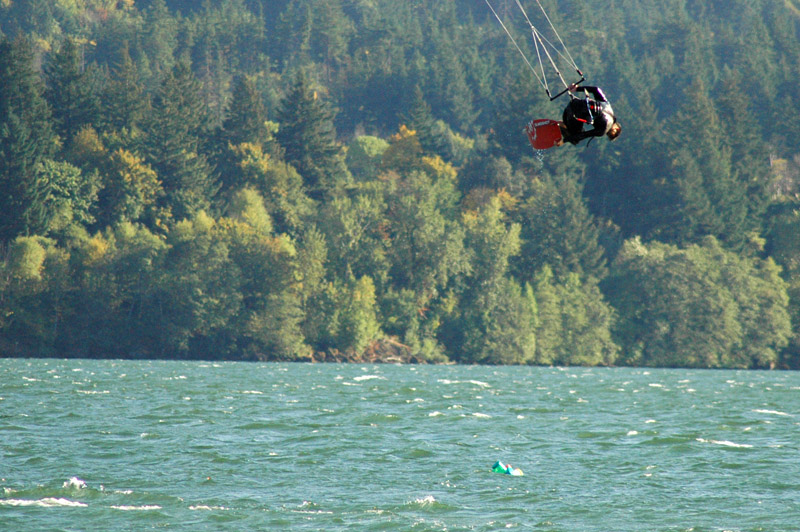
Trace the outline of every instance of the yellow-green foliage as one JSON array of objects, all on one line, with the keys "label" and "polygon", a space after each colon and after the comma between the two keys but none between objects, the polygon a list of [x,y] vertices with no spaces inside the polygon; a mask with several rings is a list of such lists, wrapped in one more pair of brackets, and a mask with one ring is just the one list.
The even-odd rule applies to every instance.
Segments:
[{"label": "yellow-green foliage", "polygon": [[[118,149],[111,156],[110,163],[111,179],[115,179],[128,194],[137,198],[143,208],[154,204],[161,191],[161,184],[155,171],[146,164],[142,158],[124,149]],[[138,213],[134,211],[130,214],[134,219]]]},{"label": "yellow-green foliage", "polygon": [[12,275],[21,279],[40,280],[43,266],[46,255],[46,250],[36,237],[18,237],[11,245],[9,251],[9,260],[10,272]]},{"label": "yellow-green foliage", "polygon": [[374,283],[370,277],[363,276],[351,286],[349,291],[345,291],[341,295],[347,300],[339,302],[343,309],[341,316],[341,328],[339,332],[339,336],[344,345],[356,352],[362,352],[370,342],[380,337],[380,325],[377,318],[376,296]]},{"label": "yellow-green foliage", "polygon": [[374,179],[377,175],[380,167],[381,159],[383,155],[389,147],[389,143],[385,140],[378,137],[370,136],[358,136],[348,146],[346,156],[346,163],[352,174],[359,179]]},{"label": "yellow-green foliage", "polygon": [[246,188],[235,193],[231,200],[228,209],[229,216],[242,222],[246,223],[261,234],[267,235],[272,232],[272,221],[264,205],[263,199],[256,189]]},{"label": "yellow-green foliage", "polygon": [[444,161],[439,155],[432,157],[426,156],[422,157],[423,167],[435,180],[442,179],[455,183],[457,179],[457,171],[453,165]]},{"label": "yellow-green foliage", "polygon": [[270,166],[270,158],[269,154],[265,154],[261,146],[253,143],[243,143],[236,146],[229,146],[239,160],[238,164],[243,174],[244,181],[247,183],[255,183],[267,172]]},{"label": "yellow-green foliage", "polygon": [[384,151],[382,161],[382,168],[386,170],[394,170],[400,172],[404,172],[419,168],[423,151],[415,131],[408,129],[405,125],[401,125],[397,134],[392,135],[389,147]]}]

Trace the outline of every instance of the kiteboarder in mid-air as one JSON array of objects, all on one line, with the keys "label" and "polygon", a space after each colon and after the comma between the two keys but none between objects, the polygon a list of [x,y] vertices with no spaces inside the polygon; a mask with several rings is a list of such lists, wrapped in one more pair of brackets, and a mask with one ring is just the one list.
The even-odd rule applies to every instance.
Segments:
[{"label": "kiteboarder in mid-air", "polygon": [[[543,150],[562,145],[566,142],[576,145],[584,139],[605,136],[614,141],[620,134],[621,129],[611,106],[601,89],[595,86],[580,86],[586,78],[574,60],[544,8],[540,0],[535,0],[550,30],[547,36],[535,26],[525,10],[520,0],[515,1],[517,6],[531,32],[532,40],[538,61],[538,69],[529,59],[509,28],[505,24],[489,0],[485,0],[488,7],[517,50],[532,73],[542,86],[551,102],[568,93],[570,100],[563,113],[563,121],[547,119],[534,119],[524,129],[534,150]],[[562,73],[573,68],[581,80],[571,84],[566,81]],[[558,81],[565,88],[554,95],[550,89],[550,81]],[[584,98],[575,97],[574,92],[584,92]]]},{"label": "kiteboarder in mid-air", "polygon": [[[593,86],[580,86],[573,84],[568,87],[571,93],[581,91],[588,95],[583,99],[572,96],[562,115],[563,123],[561,130],[563,142],[568,142],[574,145],[587,138],[607,136],[611,140],[617,139],[621,132],[621,127],[616,118],[613,109],[601,89]],[[584,130],[585,126],[592,126],[592,129]],[[588,94],[594,97],[589,99]]]}]

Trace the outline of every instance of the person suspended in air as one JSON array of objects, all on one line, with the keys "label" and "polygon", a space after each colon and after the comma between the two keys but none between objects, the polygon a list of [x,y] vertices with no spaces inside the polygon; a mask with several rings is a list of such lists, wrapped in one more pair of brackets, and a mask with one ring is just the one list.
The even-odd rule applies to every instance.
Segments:
[{"label": "person suspended in air", "polygon": [[[575,145],[588,138],[607,136],[611,140],[617,139],[621,132],[621,127],[611,105],[601,89],[595,86],[580,86],[578,82],[570,85],[561,93],[551,98],[551,102],[566,92],[570,92],[570,100],[563,112],[561,121],[546,119],[537,119],[530,122],[524,129],[533,148],[537,150],[542,150],[562,145],[568,142]],[[576,92],[582,92],[586,95],[582,98],[572,95]]]},{"label": "person suspended in air", "polygon": [[611,140],[617,139],[621,132],[621,128],[611,105],[601,89],[594,86],[581,86],[573,84],[568,87],[569,93],[582,92],[586,95],[583,99],[571,95],[570,101],[564,110],[562,118],[563,123],[561,127],[562,141],[576,145],[581,141],[588,138],[607,136]]},{"label": "person suspended in air", "polygon": [[[563,113],[563,121],[542,118],[533,120],[523,128],[534,150],[545,150],[562,145],[567,142],[576,145],[583,140],[606,135],[612,141],[621,134],[621,127],[610,104],[600,88],[595,86],[580,86],[586,78],[572,56],[540,0],[535,0],[549,26],[548,37],[535,26],[519,0],[516,4],[524,21],[531,30],[531,35],[538,62],[538,69],[529,59],[497,12],[490,0],[485,0],[486,4],[521,56],[533,75],[538,80],[551,102],[569,92],[570,101]],[[562,74],[573,68],[581,80],[568,85]],[[559,80],[565,89],[554,96],[550,90],[550,81]],[[575,92],[584,92],[584,99],[574,96]]]}]

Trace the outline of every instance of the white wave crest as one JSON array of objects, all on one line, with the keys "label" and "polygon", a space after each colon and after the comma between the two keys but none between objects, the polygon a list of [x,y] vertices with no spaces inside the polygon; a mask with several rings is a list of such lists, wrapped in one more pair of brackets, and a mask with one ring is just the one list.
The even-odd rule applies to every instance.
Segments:
[{"label": "white wave crest", "polygon": [[160,510],[162,506],[154,505],[144,505],[140,506],[128,505],[113,505],[109,508],[125,511],[147,511]]},{"label": "white wave crest", "polygon": [[86,482],[82,480],[77,477],[73,477],[68,480],[64,482],[62,487],[65,488],[83,489],[87,487]]},{"label": "white wave crest", "polygon": [[28,506],[50,508],[57,507],[86,507],[89,505],[77,501],[73,501],[63,498],[44,498],[36,500],[18,499],[0,499],[0,506],[11,506],[26,507]]},{"label": "white wave crest", "polygon": [[749,444],[739,444],[734,442],[723,440],[722,441],[718,440],[709,440],[701,438],[697,438],[697,441],[701,443],[708,443],[723,446],[735,448],[752,448],[753,446]]},{"label": "white wave crest", "polygon": [[760,409],[756,409],[752,412],[758,413],[776,415],[781,416],[794,417],[790,414],[785,412],[774,410]]},{"label": "white wave crest", "polygon": [[438,379],[437,383],[438,382],[442,384],[460,384],[467,383],[475,385],[484,388],[490,388],[491,386],[490,384],[482,381],[474,380],[465,380],[467,381],[444,379]]},{"label": "white wave crest", "polygon": [[198,505],[193,505],[188,508],[194,511],[224,511],[229,509],[223,506],[218,506]]},{"label": "white wave crest", "polygon": [[357,382],[365,381],[370,380],[377,379],[382,380],[386,380],[386,377],[381,376],[377,375],[365,375],[361,376],[355,377],[352,379]]}]

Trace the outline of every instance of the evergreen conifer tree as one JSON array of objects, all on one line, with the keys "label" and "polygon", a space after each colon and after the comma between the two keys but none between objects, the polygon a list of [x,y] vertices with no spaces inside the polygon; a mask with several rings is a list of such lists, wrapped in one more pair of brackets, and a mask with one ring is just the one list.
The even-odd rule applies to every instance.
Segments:
[{"label": "evergreen conifer tree", "polygon": [[173,54],[177,46],[178,27],[177,22],[170,12],[164,0],[153,0],[152,5],[145,11],[142,37],[142,48],[148,59],[150,74],[154,80],[160,79],[170,71],[176,63]]},{"label": "evergreen conifer tree", "polygon": [[534,91],[534,85],[530,83],[527,76],[517,76],[504,87],[498,100],[490,130],[489,140],[493,155],[501,155],[513,164],[518,162],[522,155],[529,153],[530,145],[526,137],[521,131],[525,124],[524,120],[539,116],[547,116],[545,110],[537,111],[535,105],[540,99]]},{"label": "evergreen conifer tree", "polygon": [[439,134],[438,136],[435,129],[435,120],[430,106],[424,98],[422,90],[420,86],[416,85],[414,91],[413,98],[409,112],[408,119],[408,124],[409,128],[415,131],[425,154],[445,156],[447,151],[445,143]]},{"label": "evergreen conifer tree", "polygon": [[327,0],[312,2],[314,18],[312,30],[312,49],[317,62],[323,64],[327,83],[331,83],[338,70],[347,60],[349,56],[348,43],[354,31],[353,23],[343,11],[342,2]]},{"label": "evergreen conifer tree", "polygon": [[[718,110],[726,125],[726,134],[722,140],[730,150],[732,162],[732,169],[735,186],[746,190],[745,198],[747,209],[747,217],[742,230],[761,232],[764,215],[771,201],[769,188],[770,182],[769,175],[767,147],[761,129],[757,127],[758,122],[752,108],[753,102],[742,88],[741,75],[733,71],[729,70],[724,73],[721,93],[716,102]],[[730,120],[724,119],[731,116]]]},{"label": "evergreen conifer tree", "polygon": [[677,243],[699,242],[705,235],[712,235],[732,248],[740,248],[747,241],[747,185],[737,182],[733,169],[731,149],[724,145],[722,124],[713,102],[709,97],[701,80],[696,80],[686,91],[685,103],[674,120],[677,124],[697,123],[703,125],[703,132],[687,143],[683,131],[676,132],[672,139],[672,159],[670,171],[677,200],[677,212],[679,216],[677,223],[665,220],[658,229],[658,235],[662,238]]},{"label": "evergreen conifer tree", "polygon": [[11,12],[8,17],[1,17],[5,20],[0,20],[0,27],[8,35],[37,34],[43,37],[50,37],[54,29],[57,25],[53,23],[55,7],[55,3],[50,0],[27,0],[20,2],[0,2],[0,7]]},{"label": "evergreen conifer tree", "polygon": [[55,53],[45,69],[47,80],[47,88],[45,94],[52,110],[56,133],[66,142],[85,125],[96,125],[100,112],[100,104],[99,91],[95,84],[100,78],[89,68],[84,68],[81,48],[74,38],[67,37],[63,42],[59,51]]},{"label": "evergreen conifer tree", "polygon": [[[675,220],[675,196],[667,177],[669,158],[665,150],[652,150],[652,146],[663,144],[663,130],[658,118],[653,96],[648,91],[641,91],[633,97],[628,109],[635,119],[623,122],[625,143],[628,148],[612,156],[617,160],[614,171],[603,171],[603,165],[594,165],[594,171],[588,173],[584,192],[593,213],[612,220],[619,226],[623,235],[652,235],[655,228],[667,220],[669,224]],[[648,157],[642,157],[642,153],[647,153]],[[622,108],[615,104],[616,109]]]},{"label": "evergreen conifer tree", "polygon": [[104,91],[104,105],[106,125],[116,130],[125,128],[130,130],[140,125],[146,113],[148,103],[140,77],[139,72],[130,55],[129,46],[126,40],[122,47],[120,59]]},{"label": "evergreen conifer tree", "polygon": [[8,242],[18,235],[37,233],[46,229],[49,216],[47,202],[50,186],[45,177],[37,168],[48,157],[52,155],[56,146],[55,137],[50,124],[50,111],[43,96],[44,87],[40,79],[33,69],[33,55],[29,42],[22,37],[12,42],[6,39],[0,41],[0,141],[0,241]]},{"label": "evergreen conifer tree", "polygon": [[220,187],[203,151],[204,144],[207,140],[209,125],[208,113],[200,97],[200,86],[187,64],[179,63],[165,78],[154,97],[153,110],[146,128],[145,149],[148,161],[157,173],[163,184],[166,203],[176,219],[186,218],[201,210],[207,210]]},{"label": "evergreen conifer tree", "polygon": [[270,136],[266,127],[267,113],[263,100],[258,92],[254,82],[246,76],[241,76],[235,82],[233,90],[231,104],[228,110],[226,119],[223,123],[223,135],[226,141],[233,145],[237,145],[244,142],[257,143],[264,146]]},{"label": "evergreen conifer tree", "polygon": [[238,189],[243,183],[242,170],[238,167],[241,163],[241,156],[236,152],[241,152],[241,148],[244,143],[248,143],[262,152],[267,151],[267,157],[274,155],[279,151],[266,126],[266,107],[252,80],[242,76],[236,80],[233,90],[231,103],[221,128],[217,130],[214,140],[216,147],[217,156],[215,163],[219,171],[222,191],[228,191]]},{"label": "evergreen conifer tree", "polygon": [[294,166],[303,178],[311,196],[316,199],[322,198],[325,192],[335,188],[348,178],[341,146],[337,142],[333,119],[335,114],[326,103],[320,99],[317,91],[313,89],[307,75],[300,73],[283,101],[278,117],[281,125],[276,138],[285,152],[285,160]]},{"label": "evergreen conifer tree", "polygon": [[579,186],[571,177],[557,177],[534,183],[530,198],[520,210],[523,243],[521,252],[514,262],[517,276],[523,281],[532,281],[534,274],[545,266],[549,266],[559,281],[563,281],[571,273],[578,274],[583,281],[590,277],[599,280],[605,276],[606,268],[603,249],[599,244],[599,229],[584,203]]}]

